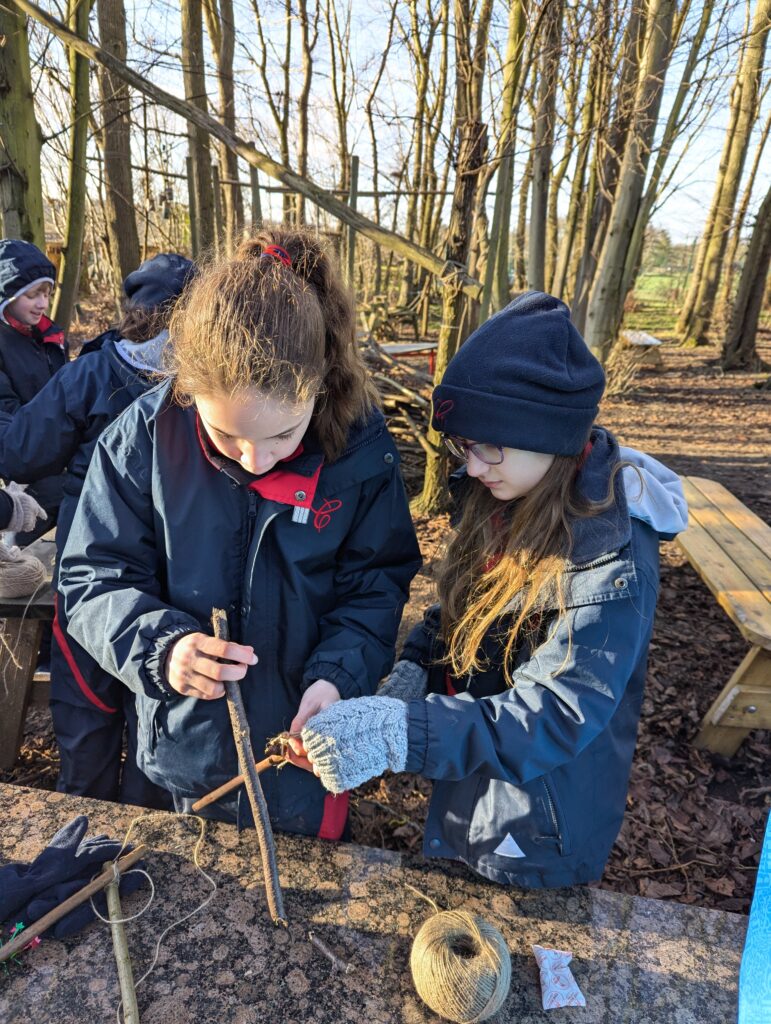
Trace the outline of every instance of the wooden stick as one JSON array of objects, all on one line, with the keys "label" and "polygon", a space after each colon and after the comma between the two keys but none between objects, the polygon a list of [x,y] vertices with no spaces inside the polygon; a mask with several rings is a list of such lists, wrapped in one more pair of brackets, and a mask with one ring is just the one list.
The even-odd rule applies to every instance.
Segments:
[{"label": "wooden stick", "polygon": [[123,915],[119,892],[119,880],[113,880],[106,887],[107,904],[123,1008],[124,1024],[140,1024],[139,1014],[130,956],[123,921]]},{"label": "wooden stick", "polygon": [[[251,743],[248,722],[239,683],[235,681],[224,681],[226,697],[240,767],[246,786],[252,811],[261,854],[266,894],[269,910],[274,923],[289,927],[285,913],[276,860],[275,845],[266,802],[255,766],[255,761]],[[227,617],[224,610],[215,608],[212,612],[212,623],[215,637],[224,640],[229,640]]]},{"label": "wooden stick", "polygon": [[308,938],[311,943],[333,964],[334,968],[339,970],[345,974],[351,974],[355,969],[353,965],[343,960],[334,953],[327,944],[317,936],[310,929],[308,932]]},{"label": "wooden stick", "polygon": [[[240,774],[201,798],[192,805],[192,811],[197,812],[208,806],[234,790],[244,783],[245,779],[244,774]],[[255,763],[255,771],[260,774],[269,768],[286,763],[286,758],[280,755],[270,755],[261,761]]]},{"label": "wooden stick", "polygon": [[[30,942],[60,920],[67,914],[104,888],[115,879],[112,862],[110,866],[97,877],[34,923],[27,927],[8,943],[0,948],[0,963],[5,961],[27,946]],[[117,862],[118,872],[123,874],[146,854],[148,848],[144,845],[140,845]]]}]

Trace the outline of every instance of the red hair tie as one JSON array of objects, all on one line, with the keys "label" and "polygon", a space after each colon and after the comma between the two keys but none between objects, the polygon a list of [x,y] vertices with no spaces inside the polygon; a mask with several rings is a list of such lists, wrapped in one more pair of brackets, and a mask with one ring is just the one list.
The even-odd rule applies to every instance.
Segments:
[{"label": "red hair tie", "polygon": [[261,258],[274,258],[278,260],[285,266],[291,269],[292,265],[291,259],[287,251],[280,245],[273,244],[266,247],[261,254]]}]

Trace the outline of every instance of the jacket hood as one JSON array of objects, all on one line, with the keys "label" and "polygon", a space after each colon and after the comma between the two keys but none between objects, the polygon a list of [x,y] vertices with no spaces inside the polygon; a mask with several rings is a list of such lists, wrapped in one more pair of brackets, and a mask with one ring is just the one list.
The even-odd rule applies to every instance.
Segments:
[{"label": "jacket hood", "polygon": [[618,449],[621,461],[632,464],[624,467],[622,473],[630,515],[646,523],[659,533],[661,540],[671,540],[688,526],[688,508],[679,476],[665,465],[645,453],[623,446]]}]

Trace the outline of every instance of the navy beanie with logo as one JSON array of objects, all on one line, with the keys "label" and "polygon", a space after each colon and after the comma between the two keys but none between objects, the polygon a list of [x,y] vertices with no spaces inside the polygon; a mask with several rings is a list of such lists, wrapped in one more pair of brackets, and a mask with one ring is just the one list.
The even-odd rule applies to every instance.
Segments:
[{"label": "navy beanie with logo", "polygon": [[52,262],[34,244],[18,239],[1,239],[0,244],[0,302],[4,306],[34,285],[42,281],[47,281],[53,284],[56,277],[56,271]]},{"label": "navy beanie with logo", "polygon": [[161,253],[142,263],[139,268],[128,275],[124,281],[124,289],[130,308],[155,308],[179,296],[195,272],[195,265],[188,259],[176,253]]},{"label": "navy beanie with logo", "polygon": [[580,454],[588,439],[605,385],[604,371],[569,318],[571,313],[563,301],[539,291],[525,293],[479,327],[464,343],[448,365],[441,382],[433,392],[433,425],[438,432],[480,442],[523,450],[564,455]]}]

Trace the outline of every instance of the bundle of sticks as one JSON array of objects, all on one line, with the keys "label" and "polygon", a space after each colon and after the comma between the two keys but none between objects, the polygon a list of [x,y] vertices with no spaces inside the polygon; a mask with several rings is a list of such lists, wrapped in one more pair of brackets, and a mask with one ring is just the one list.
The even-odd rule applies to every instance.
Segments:
[{"label": "bundle of sticks", "polygon": [[363,356],[380,394],[388,426],[398,446],[402,462],[402,471],[407,491],[411,496],[420,491],[422,486],[426,456],[431,450],[431,444],[426,435],[430,420],[432,379],[429,373],[404,359],[396,359],[384,350],[371,335],[362,342]]}]

